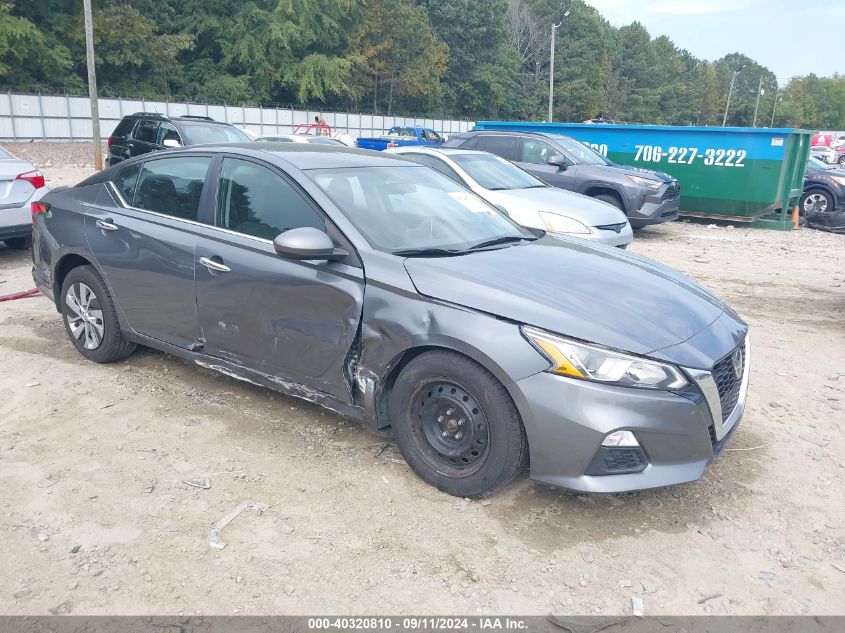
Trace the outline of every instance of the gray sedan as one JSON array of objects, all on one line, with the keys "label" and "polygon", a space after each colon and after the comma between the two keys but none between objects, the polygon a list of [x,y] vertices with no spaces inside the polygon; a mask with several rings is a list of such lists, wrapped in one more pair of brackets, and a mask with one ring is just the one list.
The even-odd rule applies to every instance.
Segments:
[{"label": "gray sedan", "polygon": [[456,148],[410,146],[385,150],[431,167],[452,178],[503,210],[513,219],[524,226],[543,229],[553,233],[588,239],[604,244],[625,248],[633,241],[633,231],[624,213],[614,206],[593,198],[548,185],[514,164],[490,153]]},{"label": "gray sedan", "polygon": [[258,143],[187,148],[130,159],[72,187],[49,192],[34,219],[33,274],[37,285],[60,312],[70,341],[85,358],[107,363],[130,355],[138,344],[162,350],[214,371],[315,402],[376,429],[391,428],[402,453],[419,477],[452,495],[476,496],[512,481],[528,461],[533,479],[581,491],[608,492],[648,488],[696,480],[724,447],[743,414],[749,375],[748,328],[738,315],[695,282],[658,263],[621,251],[523,228],[487,202],[436,171],[390,155],[307,145]]}]

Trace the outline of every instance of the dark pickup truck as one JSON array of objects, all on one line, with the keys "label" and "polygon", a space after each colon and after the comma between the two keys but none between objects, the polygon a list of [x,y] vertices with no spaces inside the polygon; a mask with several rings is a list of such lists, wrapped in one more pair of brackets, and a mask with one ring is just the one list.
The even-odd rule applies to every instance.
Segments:
[{"label": "dark pickup truck", "polygon": [[356,144],[358,148],[380,151],[390,148],[406,146],[438,146],[443,144],[445,138],[430,128],[394,126],[388,130],[387,134],[381,137],[375,138],[360,137]]}]

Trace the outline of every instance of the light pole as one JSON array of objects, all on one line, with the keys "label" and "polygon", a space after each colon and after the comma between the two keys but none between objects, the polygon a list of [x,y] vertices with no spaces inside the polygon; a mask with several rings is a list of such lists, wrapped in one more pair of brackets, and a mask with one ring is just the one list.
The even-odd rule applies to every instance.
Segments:
[{"label": "light pole", "polygon": [[759,80],[755,110],[754,116],[753,123],[752,127],[756,127],[756,123],[759,107],[760,102],[760,98],[763,92],[762,87],[763,77],[761,76]]},{"label": "light pole", "polygon": [[737,76],[744,66],[743,66],[738,69],[734,71],[732,77],[730,85],[729,93],[727,101],[724,115],[723,120],[722,127],[726,127],[726,123],[733,90],[735,82]]},{"label": "light pole", "polygon": [[778,97],[779,95],[779,83],[776,79],[776,90],[774,98],[773,108],[771,120],[770,127],[774,127],[774,123]]},{"label": "light pole", "polygon": [[90,103],[92,119],[92,134],[94,145],[94,167],[99,171],[103,168],[99,118],[95,64],[93,40],[93,30],[91,0],[83,0],[85,33],[86,49],[87,71]]},{"label": "light pole", "polygon": [[548,115],[548,121],[552,123],[553,117],[554,76],[555,42],[555,32],[562,24],[564,19],[569,16],[571,10],[567,9],[561,16],[559,22],[555,24],[552,24],[550,46],[550,67],[549,90]]}]

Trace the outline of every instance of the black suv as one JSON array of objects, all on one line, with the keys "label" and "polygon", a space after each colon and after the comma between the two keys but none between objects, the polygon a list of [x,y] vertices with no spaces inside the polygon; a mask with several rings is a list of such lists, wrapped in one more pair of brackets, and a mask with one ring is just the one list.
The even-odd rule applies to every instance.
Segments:
[{"label": "black suv", "polygon": [[187,115],[178,117],[169,117],[160,113],[137,112],[122,119],[108,139],[108,148],[107,165],[114,165],[126,159],[156,150],[208,143],[233,142],[247,142],[251,140],[245,133],[230,124],[216,121],[208,117]]},{"label": "black suv", "polygon": [[680,187],[677,180],[663,172],[615,164],[575,139],[563,135],[531,132],[491,131],[468,132],[451,136],[444,146],[487,151],[513,162],[549,185],[594,197],[617,207],[626,214],[632,227],[636,228],[677,219],[680,199]]}]

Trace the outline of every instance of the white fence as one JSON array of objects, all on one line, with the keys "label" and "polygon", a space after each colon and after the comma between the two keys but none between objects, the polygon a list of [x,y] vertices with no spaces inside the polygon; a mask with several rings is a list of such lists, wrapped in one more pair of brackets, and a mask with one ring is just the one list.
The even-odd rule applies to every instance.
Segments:
[{"label": "white fence", "polygon": [[[469,130],[473,126],[470,121],[376,115],[289,108],[219,105],[110,98],[100,98],[98,102],[102,138],[107,138],[123,116],[141,111],[162,113],[171,116],[191,115],[208,116],[216,120],[228,122],[262,135],[291,133],[297,124],[313,122],[316,115],[322,114],[328,124],[338,131],[345,132],[355,137],[379,135],[392,126],[399,125],[428,127],[448,135]],[[0,98],[0,139],[13,141],[44,140],[90,140],[92,133],[90,100],[85,97],[1,93]]]}]

